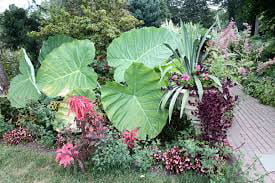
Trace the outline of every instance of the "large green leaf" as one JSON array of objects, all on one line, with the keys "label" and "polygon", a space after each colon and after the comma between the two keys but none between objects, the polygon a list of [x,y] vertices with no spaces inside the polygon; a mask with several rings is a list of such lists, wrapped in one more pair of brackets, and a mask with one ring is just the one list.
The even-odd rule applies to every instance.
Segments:
[{"label": "large green leaf", "polygon": [[13,78],[10,84],[9,92],[8,93],[8,98],[11,103],[12,106],[17,108],[21,108],[25,107],[27,103],[33,102],[38,100],[40,95],[40,92],[36,84],[35,75],[34,69],[32,64],[24,49],[22,49],[20,57],[20,67],[19,65],[20,74]]},{"label": "large green leaf", "polygon": [[158,109],[159,105],[162,95],[160,89],[159,78],[159,74],[140,63],[134,63],[125,71],[125,80],[128,85],[128,87],[119,84],[114,82],[110,82],[103,86],[102,91],[102,103],[107,115],[116,128],[121,131],[128,130],[132,130],[138,127],[139,137],[145,139],[147,135],[149,138],[153,138],[157,136],[162,130],[166,123],[167,119],[167,111],[162,112]]},{"label": "large green leaf", "polygon": [[47,41],[44,41],[42,47],[40,51],[39,57],[38,59],[41,64],[42,62],[50,52],[56,48],[57,48],[63,44],[64,43],[70,42],[74,40],[74,39],[68,36],[62,35],[55,35],[57,36],[53,36],[49,37]]},{"label": "large green leaf", "polygon": [[97,82],[97,76],[93,69],[88,66],[94,58],[95,52],[94,44],[88,40],[84,40],[78,41],[79,40],[66,43],[55,49],[51,53],[47,55],[40,68],[37,74],[37,81],[38,85],[43,92],[47,95],[53,97],[60,96],[64,96],[76,89],[92,89],[96,88]]},{"label": "large green leaf", "polygon": [[176,34],[164,28],[155,28],[151,27],[149,28],[145,28],[134,30],[124,33],[118,38],[114,40],[108,48],[107,53],[107,58],[109,65],[116,68],[114,77],[117,82],[124,81],[124,74],[127,69],[133,62],[137,62],[142,63],[149,68],[153,68],[160,65],[163,61],[169,58],[173,53],[170,49],[165,46],[164,43],[171,45],[175,49],[173,38],[175,37],[171,34]]}]

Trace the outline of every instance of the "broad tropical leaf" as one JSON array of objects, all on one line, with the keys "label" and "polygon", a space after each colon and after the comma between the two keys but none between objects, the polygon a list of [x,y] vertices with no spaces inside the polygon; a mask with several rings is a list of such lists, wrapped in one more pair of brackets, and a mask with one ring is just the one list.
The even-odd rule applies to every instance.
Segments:
[{"label": "broad tropical leaf", "polygon": [[62,35],[59,35],[55,36],[49,37],[47,41],[44,41],[42,47],[40,51],[39,57],[38,59],[41,64],[42,62],[50,52],[56,48],[57,48],[63,44],[64,43],[70,42],[74,40],[74,39],[68,36]]},{"label": "broad tropical leaf", "polygon": [[132,130],[138,128],[139,137],[142,139],[145,139],[147,135],[149,138],[153,138],[157,136],[162,130],[166,123],[167,119],[167,112],[158,110],[162,94],[161,95],[159,80],[159,74],[140,63],[134,63],[125,71],[125,80],[128,86],[126,87],[114,82],[110,82],[102,87],[102,103],[107,115],[116,128],[121,131],[128,130]]},{"label": "broad tropical leaf", "polygon": [[38,100],[41,94],[36,84],[35,75],[34,69],[32,64],[24,49],[22,49],[20,59],[20,67],[19,65],[20,74],[13,78],[10,84],[10,86],[8,94],[8,98],[11,103],[12,106],[17,108],[21,108],[25,107],[27,103],[33,102]]},{"label": "broad tropical leaf", "polygon": [[66,43],[55,49],[51,53],[47,55],[40,68],[37,74],[37,81],[38,85],[43,92],[48,96],[54,97],[59,96],[65,96],[69,93],[76,89],[92,89],[96,88],[97,84],[97,76],[93,69],[88,66],[94,58],[95,54],[95,49],[93,43],[88,40],[84,40],[78,41],[79,40]]},{"label": "broad tropical leaf", "polygon": [[146,67],[153,68],[160,65],[163,61],[169,58],[173,53],[170,49],[165,46],[164,43],[171,45],[174,50],[175,48],[173,38],[175,37],[171,34],[176,34],[164,28],[155,28],[151,27],[149,28],[145,28],[133,30],[122,34],[119,38],[115,39],[108,48],[107,53],[107,58],[109,65],[116,68],[114,77],[117,82],[121,82],[124,81],[124,74],[125,72],[133,62],[143,63]]}]

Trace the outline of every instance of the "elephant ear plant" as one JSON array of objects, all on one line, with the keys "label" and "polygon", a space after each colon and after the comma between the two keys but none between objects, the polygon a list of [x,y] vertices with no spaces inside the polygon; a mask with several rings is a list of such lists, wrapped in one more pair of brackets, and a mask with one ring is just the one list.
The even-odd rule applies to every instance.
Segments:
[{"label": "elephant ear plant", "polygon": [[211,84],[209,78],[213,80],[216,85],[220,87],[221,83],[217,77],[209,75],[201,65],[202,59],[201,54],[202,48],[206,40],[207,36],[215,25],[214,23],[202,38],[200,29],[199,25],[190,23],[181,24],[180,30],[178,35],[173,37],[178,48],[174,50],[169,44],[165,44],[173,53],[176,59],[172,60],[168,67],[162,72],[162,79],[165,78],[164,76],[171,72],[176,70],[169,79],[169,85],[167,93],[163,97],[161,101],[160,107],[163,111],[169,102],[169,121],[171,120],[173,111],[177,100],[181,100],[180,109],[180,118],[182,118],[184,111],[186,105],[191,92],[194,88],[201,101],[203,94],[203,84]]}]

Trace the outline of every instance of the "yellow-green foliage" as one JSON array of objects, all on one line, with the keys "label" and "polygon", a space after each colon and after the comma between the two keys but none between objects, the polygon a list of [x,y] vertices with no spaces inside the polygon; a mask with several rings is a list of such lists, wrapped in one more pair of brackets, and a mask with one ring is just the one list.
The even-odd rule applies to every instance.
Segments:
[{"label": "yellow-green foliage", "polygon": [[70,36],[74,38],[81,39],[88,39],[94,41],[97,52],[97,55],[106,55],[106,49],[113,39],[119,36],[123,32],[127,31],[136,27],[137,26],[143,23],[132,16],[126,9],[124,9],[126,5],[124,1],[118,0],[112,1],[114,2],[104,3],[105,1],[100,0],[96,0],[90,5],[81,5],[82,15],[77,15],[70,13],[64,9],[58,9],[52,10],[50,14],[50,18],[43,22],[39,32],[34,32],[30,33],[31,36],[36,38],[43,39],[47,39],[49,36],[57,34],[62,34]]}]

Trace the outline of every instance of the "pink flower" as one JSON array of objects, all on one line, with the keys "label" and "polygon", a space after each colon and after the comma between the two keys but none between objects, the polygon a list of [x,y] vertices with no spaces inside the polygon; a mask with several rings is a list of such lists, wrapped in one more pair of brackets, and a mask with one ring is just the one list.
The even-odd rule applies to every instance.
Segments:
[{"label": "pink flower", "polygon": [[248,74],[248,70],[245,68],[244,67],[240,67],[238,72],[239,72],[240,75],[245,76]]},{"label": "pink flower", "polygon": [[190,80],[190,79],[189,75],[185,73],[184,75],[183,73],[181,80],[185,80],[186,81]]},{"label": "pink flower", "polygon": [[199,71],[201,70],[201,66],[200,65],[196,65],[196,70]]},{"label": "pink flower", "polygon": [[135,143],[136,139],[137,141],[138,129],[135,129],[131,131],[126,131],[122,133],[123,142],[126,144],[127,144],[128,148],[131,149],[134,147]]},{"label": "pink flower", "polygon": [[203,80],[209,80],[208,76],[210,75],[207,73],[203,73]]},{"label": "pink flower", "polygon": [[72,112],[74,112],[77,120],[82,120],[84,119],[86,114],[92,110],[93,106],[87,98],[83,96],[74,96],[69,99],[69,106],[70,108],[69,113]]},{"label": "pink flower", "polygon": [[78,147],[73,146],[73,144],[66,144],[61,148],[56,150],[56,161],[59,162],[59,165],[64,167],[65,168],[72,164],[76,158],[77,158],[79,153],[76,149]]},{"label": "pink flower", "polygon": [[176,80],[178,80],[178,76],[177,75],[173,75],[171,79],[175,81]]}]

